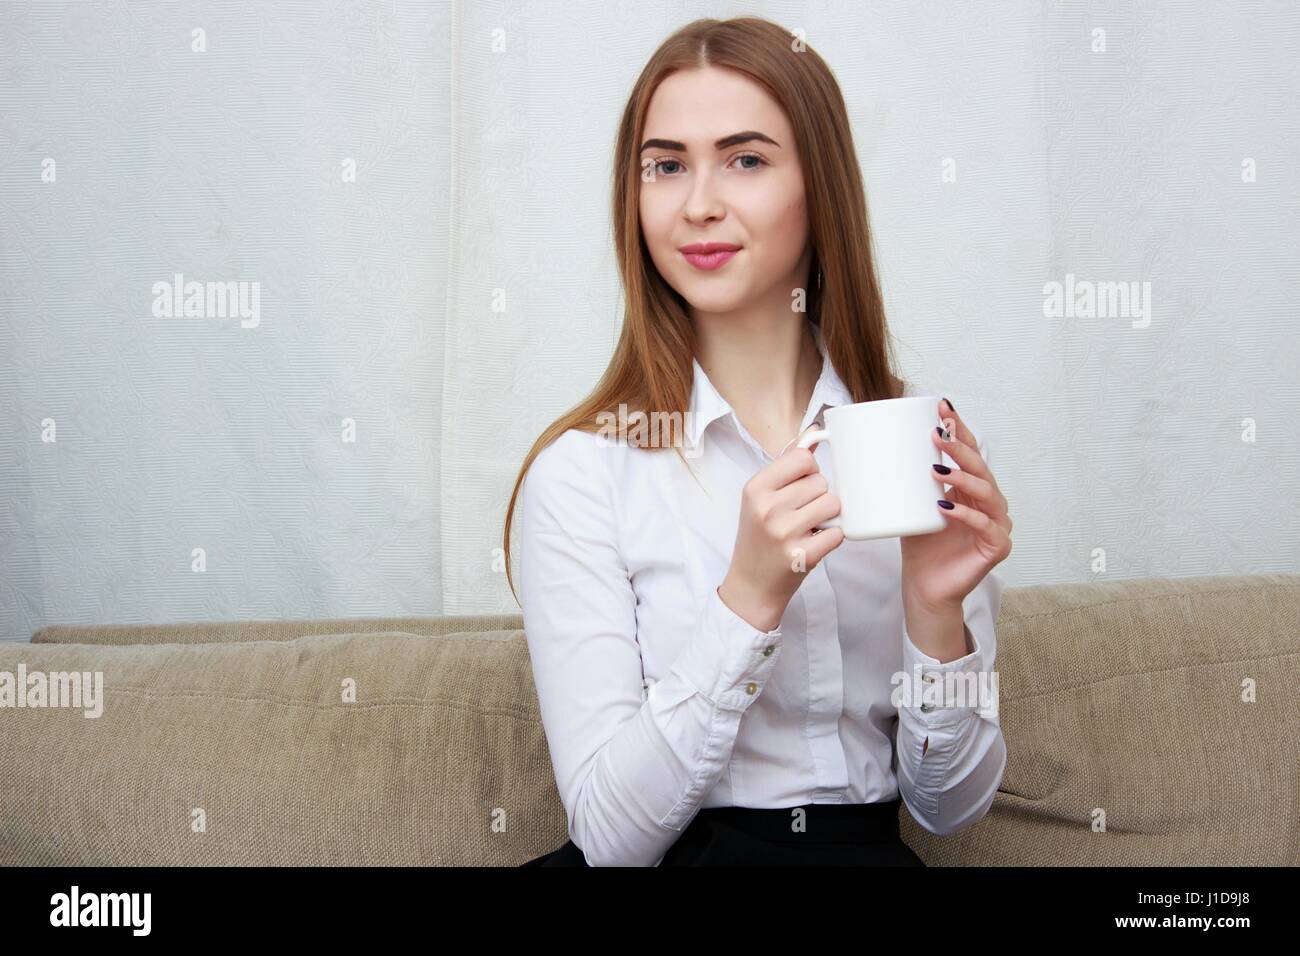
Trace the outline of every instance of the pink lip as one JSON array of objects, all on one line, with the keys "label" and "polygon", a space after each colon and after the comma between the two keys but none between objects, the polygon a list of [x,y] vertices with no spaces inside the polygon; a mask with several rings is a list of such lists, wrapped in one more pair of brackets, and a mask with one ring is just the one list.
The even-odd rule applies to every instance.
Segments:
[{"label": "pink lip", "polygon": [[685,254],[702,254],[711,253],[719,251],[736,251],[742,248],[738,245],[725,242],[703,242],[690,244],[679,247],[679,251]]},{"label": "pink lip", "polygon": [[704,270],[713,270],[719,268],[732,258],[739,251],[740,247],[724,243],[708,243],[686,246],[681,249],[685,259],[697,268]]}]

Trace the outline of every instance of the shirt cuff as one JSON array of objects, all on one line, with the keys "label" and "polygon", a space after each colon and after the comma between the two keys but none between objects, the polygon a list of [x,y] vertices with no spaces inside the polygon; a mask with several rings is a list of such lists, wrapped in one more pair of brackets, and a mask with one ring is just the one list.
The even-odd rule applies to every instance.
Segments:
[{"label": "shirt cuff", "polygon": [[679,673],[706,698],[720,708],[735,711],[744,711],[756,700],[780,657],[783,643],[780,627],[766,632],[757,629],[740,617],[723,602],[715,586],[706,598],[699,627],[676,663]]},{"label": "shirt cuff", "polygon": [[906,678],[911,692],[899,706],[900,720],[908,718],[914,727],[935,729],[953,725],[968,719],[981,708],[980,691],[980,675],[983,670],[983,649],[977,635],[964,623],[964,631],[974,650],[962,657],[943,663],[916,647],[904,623],[903,661]]}]

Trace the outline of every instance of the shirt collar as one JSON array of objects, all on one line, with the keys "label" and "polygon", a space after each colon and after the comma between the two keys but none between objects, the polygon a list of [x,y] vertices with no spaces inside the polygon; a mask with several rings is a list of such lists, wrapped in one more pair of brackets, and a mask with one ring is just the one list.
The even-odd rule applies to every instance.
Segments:
[{"label": "shirt collar", "polygon": [[[713,421],[733,412],[731,407],[715,388],[697,360],[693,359],[693,383],[689,406],[691,414],[688,418],[691,426],[687,429],[692,446],[698,445],[702,434]],[[826,352],[822,331],[819,324],[809,321],[818,350],[822,356],[822,370],[814,388],[810,405],[815,410],[814,418],[822,413],[825,407],[852,404],[851,394],[837,373]]]}]

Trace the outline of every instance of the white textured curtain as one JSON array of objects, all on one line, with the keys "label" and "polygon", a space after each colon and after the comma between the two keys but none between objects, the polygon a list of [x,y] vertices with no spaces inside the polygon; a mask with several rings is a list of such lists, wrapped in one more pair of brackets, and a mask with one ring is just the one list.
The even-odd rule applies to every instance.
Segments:
[{"label": "white textured curtain", "polygon": [[[105,2],[0,5],[0,621],[0,636],[23,640],[42,624],[513,612],[498,551],[504,508],[523,454],[541,429],[591,387],[607,362],[623,316],[608,213],[614,127],[640,66],[668,33],[697,16],[762,15],[804,35],[834,69],[847,99],[867,186],[890,319],[907,376],[942,387],[991,440],[991,462],[1013,508],[1015,552],[1001,568],[1011,585],[1116,578],[1298,570],[1300,447],[1291,424],[1300,402],[1300,177],[1300,13],[1294,3],[963,3],[310,2],[166,4]],[[258,318],[158,315],[157,283],[257,283]],[[1089,292],[1122,288],[1139,296],[1089,312]]]}]

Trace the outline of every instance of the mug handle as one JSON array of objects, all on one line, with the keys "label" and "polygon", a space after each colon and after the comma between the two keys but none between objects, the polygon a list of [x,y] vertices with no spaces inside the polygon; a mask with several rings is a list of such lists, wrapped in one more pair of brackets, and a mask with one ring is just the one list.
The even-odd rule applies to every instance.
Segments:
[{"label": "mug handle", "polygon": [[[814,429],[805,433],[798,441],[797,448],[806,449],[811,445],[817,442],[830,440],[831,436],[829,430],[823,427]],[[840,527],[840,517],[837,515],[816,525],[816,529],[823,530],[834,527]]]}]

